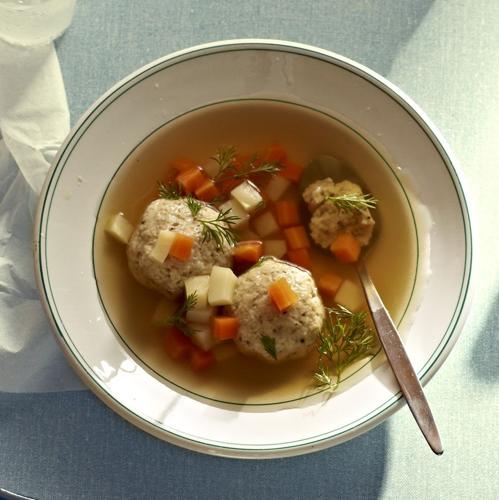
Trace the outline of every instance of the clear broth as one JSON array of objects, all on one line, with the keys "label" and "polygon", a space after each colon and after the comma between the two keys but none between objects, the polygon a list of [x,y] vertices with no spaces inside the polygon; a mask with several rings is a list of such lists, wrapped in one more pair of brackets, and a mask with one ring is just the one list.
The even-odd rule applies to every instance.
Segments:
[{"label": "clear broth", "polygon": [[[392,169],[368,141],[345,124],[331,117],[298,105],[268,101],[253,100],[218,104],[194,111],[163,126],[136,148],[122,165],[106,192],[98,217],[94,245],[95,271],[100,294],[109,318],[122,340],[139,361],[169,382],[196,395],[214,400],[238,404],[267,404],[293,400],[317,392],[312,383],[317,354],[312,353],[306,358],[275,365],[240,355],[218,364],[207,373],[195,374],[185,364],[170,360],[164,350],[164,330],[151,325],[151,319],[160,297],[158,293],[146,289],[135,281],[128,270],[125,248],[104,234],[104,224],[111,213],[122,212],[135,225],[147,204],[157,197],[157,181],[170,177],[169,162],[178,157],[188,157],[202,164],[222,145],[234,145],[240,153],[260,151],[273,142],[281,143],[293,161],[305,164],[320,154],[330,154],[348,162],[378,200],[377,218],[382,221],[382,229],[368,257],[368,266],[376,286],[396,323],[403,317],[412,293],[415,280],[417,257],[416,231],[408,200]],[[314,277],[326,270],[337,272],[346,278],[357,281],[353,268],[338,263],[322,251],[313,251]]]}]

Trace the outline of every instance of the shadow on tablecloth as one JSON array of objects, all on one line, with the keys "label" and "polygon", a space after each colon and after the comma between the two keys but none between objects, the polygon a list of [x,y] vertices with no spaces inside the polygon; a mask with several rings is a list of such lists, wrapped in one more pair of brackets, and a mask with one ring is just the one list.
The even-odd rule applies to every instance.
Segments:
[{"label": "shadow on tablecloth", "polygon": [[0,487],[40,499],[55,500],[104,499],[108,500],[146,498],[150,500],[170,498],[175,499],[252,499],[257,498],[378,499],[384,476],[387,447],[387,425],[383,424],[356,439],[333,448],[313,454],[285,459],[252,461],[215,458],[192,452],[167,444],[135,428],[116,415],[88,391],[42,394],[0,394],[0,457]]}]

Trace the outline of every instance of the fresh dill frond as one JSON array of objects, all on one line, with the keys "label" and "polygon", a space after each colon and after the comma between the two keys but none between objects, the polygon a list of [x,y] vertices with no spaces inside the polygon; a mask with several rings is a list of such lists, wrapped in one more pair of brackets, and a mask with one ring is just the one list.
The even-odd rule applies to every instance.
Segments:
[{"label": "fresh dill frond", "polygon": [[191,196],[189,194],[185,199],[186,204],[189,209],[191,213],[193,218],[196,218],[203,206],[203,204]]},{"label": "fresh dill frond", "polygon": [[223,182],[229,180],[244,180],[256,174],[267,174],[272,175],[277,173],[281,170],[281,166],[277,163],[271,162],[261,162],[259,156],[255,154],[241,165],[236,165],[235,158],[237,150],[233,147],[223,148],[218,150],[216,155],[211,158],[216,161],[219,166],[219,170],[217,174],[214,178],[215,182]]},{"label": "fresh dill frond", "polygon": [[342,306],[338,306],[334,308],[326,308],[326,315],[319,336],[319,342],[317,348],[319,355],[318,365],[313,378],[319,387],[334,391],[341,382],[344,370],[357,361],[374,353],[377,346],[377,340],[373,330],[367,323],[366,312],[353,312]]},{"label": "fresh dill frond", "polygon": [[266,352],[275,359],[277,360],[276,343],[275,338],[270,336],[264,335],[263,334],[260,336],[260,340]]},{"label": "fresh dill frond", "polygon": [[182,198],[180,187],[178,184],[173,182],[166,184],[158,180],[158,194],[160,198],[172,200],[177,200]]},{"label": "fresh dill frond", "polygon": [[219,148],[215,156],[211,157],[219,166],[219,171],[217,175],[219,175],[225,170],[233,163],[236,152],[235,147],[231,146],[226,148]]},{"label": "fresh dill frond", "polygon": [[331,196],[327,196],[325,201],[334,203],[339,209],[350,212],[359,212],[363,210],[376,208],[377,201],[372,195],[368,194],[363,194],[361,195],[353,193],[342,194],[344,195]]},{"label": "fresh dill frond", "polygon": [[192,309],[196,306],[198,298],[196,292],[192,292],[194,293],[188,295],[183,303],[177,310],[168,320],[168,325],[176,327],[188,336],[193,336],[196,332],[188,323],[185,318],[188,311]]},{"label": "fresh dill frond", "polygon": [[213,240],[215,243],[217,249],[223,248],[224,241],[225,242],[232,246],[236,244],[238,240],[238,235],[230,228],[240,220],[239,216],[231,215],[231,209],[230,209],[220,211],[214,220],[197,219],[202,225],[202,242]]}]

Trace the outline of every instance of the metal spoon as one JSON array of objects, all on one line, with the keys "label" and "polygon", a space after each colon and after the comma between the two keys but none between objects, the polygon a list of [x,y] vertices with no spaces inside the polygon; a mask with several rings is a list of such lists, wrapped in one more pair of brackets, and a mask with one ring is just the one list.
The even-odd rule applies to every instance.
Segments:
[{"label": "metal spoon", "polygon": [[[433,452],[439,455],[444,452],[438,430],[428,403],[419,380],[408,357],[397,330],[370,277],[365,264],[365,252],[356,265],[357,271],[377,333],[393,372],[410,409],[420,429]],[[344,164],[334,157],[322,156],[313,162],[305,171],[300,184],[301,192],[312,182],[328,177],[335,179],[347,179],[362,185],[357,176]]]}]

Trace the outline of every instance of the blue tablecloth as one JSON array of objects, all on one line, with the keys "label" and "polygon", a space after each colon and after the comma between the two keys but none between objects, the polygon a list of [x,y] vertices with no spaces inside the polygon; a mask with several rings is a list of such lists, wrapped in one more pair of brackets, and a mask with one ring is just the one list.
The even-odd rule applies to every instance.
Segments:
[{"label": "blue tablecloth", "polygon": [[440,127],[460,159],[474,203],[479,247],[476,261],[474,306],[459,343],[426,389],[444,441],[445,455],[433,456],[406,408],[364,436],[328,450],[295,458],[252,462],[214,458],[186,451],[153,438],[123,421],[88,391],[44,394],[0,394],[0,487],[40,499],[195,498],[482,498],[499,498],[498,466],[499,460],[499,344],[498,339],[499,301],[499,240],[495,238],[499,179],[499,2],[492,0],[385,0],[243,1],[79,0],[73,25],[57,43],[73,121],[109,86],[139,66],[177,49],[217,39],[254,37],[286,39],[320,46],[361,62],[392,80],[410,94]]}]

